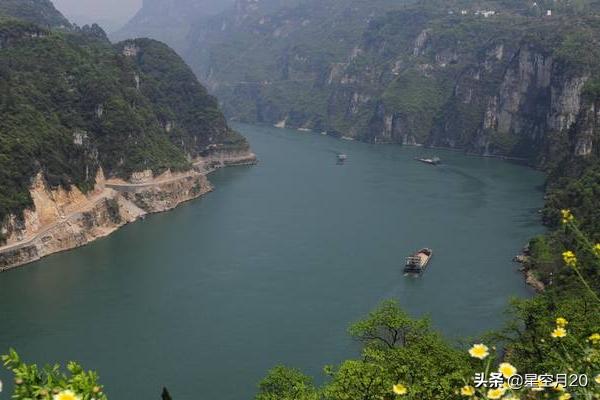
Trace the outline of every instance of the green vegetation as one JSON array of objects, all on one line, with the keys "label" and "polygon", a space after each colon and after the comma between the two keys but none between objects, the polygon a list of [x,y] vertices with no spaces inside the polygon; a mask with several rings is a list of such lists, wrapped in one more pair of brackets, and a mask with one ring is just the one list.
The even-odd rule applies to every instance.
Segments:
[{"label": "green vegetation", "polygon": [[[189,159],[202,155],[214,148],[244,148],[248,146],[241,136],[229,129],[215,99],[209,96],[183,61],[167,46],[155,41],[143,39],[111,45],[103,31],[97,26],[61,30],[43,29],[31,23],[13,19],[0,19],[0,137],[0,223],[4,223],[9,214],[20,216],[25,208],[33,205],[28,191],[33,178],[39,171],[52,187],[77,185],[84,192],[93,188],[97,171],[100,167],[108,177],[116,176],[126,179],[135,171],[151,170],[157,174],[167,170],[184,170],[190,168]],[[127,45],[134,50],[135,56],[125,56],[122,51]],[[14,3],[1,0],[0,5],[7,7]]]},{"label": "green vegetation", "polygon": [[2,0],[0,3],[0,16],[10,17],[26,21],[45,27],[69,27],[71,26],[67,19],[56,9],[50,0]]},{"label": "green vegetation", "polygon": [[2,357],[3,365],[15,375],[15,386],[13,398],[20,400],[30,399],[59,400],[107,400],[107,396],[103,392],[103,388],[98,382],[97,373],[85,371],[78,363],[70,362],[67,366],[68,373],[62,372],[60,365],[47,366],[41,369],[36,365],[25,364],[14,350],[10,350],[9,354]]},{"label": "green vegetation", "polygon": [[[472,152],[517,157],[546,168],[561,160],[562,134],[550,134],[548,114],[562,112],[552,108],[549,90],[557,96],[562,92],[559,82],[590,75],[594,77],[586,86],[587,97],[596,95],[594,83],[599,75],[598,48],[600,2],[596,0],[523,2],[510,0],[396,1],[332,0],[240,2],[240,6],[221,15],[198,23],[189,36],[186,55],[199,75],[210,83],[228,115],[238,120],[273,124],[286,119],[289,127],[306,127],[375,142],[402,142],[406,136],[424,144],[462,148]],[[506,124],[482,128],[485,122],[498,123],[498,116],[503,110],[492,107],[495,96],[498,108],[511,109],[501,117]],[[521,96],[507,97],[510,91],[525,91]],[[520,67],[532,75],[519,78]],[[494,11],[493,15],[482,16],[483,11]],[[489,118],[490,107],[495,119]]]},{"label": "green vegetation", "polygon": [[[539,280],[552,286],[564,287],[573,278],[572,274],[564,273],[561,253],[566,249],[583,250],[577,238],[565,231],[562,222],[563,218],[561,210],[570,209],[580,222],[577,227],[592,242],[596,243],[600,242],[600,165],[597,161],[590,159],[583,163],[567,159],[551,174],[546,202],[542,215],[545,223],[554,229],[548,234],[534,239],[530,242],[529,256],[526,261],[526,268],[533,272]],[[584,265],[591,265],[585,272],[587,278],[596,289],[600,290],[600,269],[593,267],[593,257],[585,255],[584,251]]]},{"label": "green vegetation", "polygon": [[[384,302],[364,319],[351,326],[349,333],[362,344],[361,358],[343,361],[339,366],[325,366],[324,371],[328,378],[322,386],[314,385],[312,379],[298,370],[283,366],[274,367],[259,384],[255,400],[348,400],[409,399],[413,400],[478,398],[483,399],[596,399],[600,394],[600,321],[600,301],[591,294],[583,293],[568,299],[558,299],[552,294],[537,297],[532,300],[517,302],[512,307],[514,320],[503,332],[490,335],[489,340],[497,345],[490,347],[482,343],[470,346],[449,344],[430,328],[429,321],[425,319],[412,320],[392,301]],[[15,399],[41,398],[50,399],[52,394],[69,396],[57,400],[106,399],[94,373],[85,373],[77,364],[69,363],[70,378],[60,374],[58,366],[46,368],[40,373],[36,365],[24,365],[12,349],[10,355],[4,356],[5,364],[15,375]],[[518,372],[522,376],[528,373],[554,375],[564,373],[584,374],[590,379],[586,385],[568,387],[556,381],[538,383],[528,388],[479,388],[474,381],[475,374],[482,373],[486,381],[497,371],[506,379]],[[162,399],[172,399],[167,390],[163,388]],[[600,248],[596,261],[600,266]]]},{"label": "green vegetation", "polygon": [[289,368],[282,366],[278,366],[271,370],[268,375],[259,385],[259,392],[255,400],[317,400],[319,397],[313,384],[311,379],[295,369]]},{"label": "green vegetation", "polygon": [[[330,66],[347,62],[348,55],[360,40],[365,29],[374,16],[382,16],[405,2],[395,0],[328,0],[307,2],[289,1],[266,1],[238,11],[227,13],[214,19],[211,24],[199,24],[189,37],[203,36],[203,46],[190,46],[187,55],[200,77],[210,75],[210,81],[218,83],[215,92],[224,103],[225,112],[231,116],[247,121],[276,123],[287,117],[289,125],[293,126],[335,131],[341,131],[358,121],[345,122],[341,115],[328,112],[328,107],[338,107],[337,103],[331,101],[331,88],[327,82]],[[218,28],[225,25],[233,28],[222,31]],[[243,24],[236,23],[244,15]],[[345,100],[347,94],[339,94]]]},{"label": "green vegetation", "polygon": [[411,131],[408,134],[416,138],[421,142],[425,141],[433,127],[436,116],[447,97],[447,91],[443,90],[434,78],[424,76],[415,71],[405,71],[388,86],[382,96],[383,102],[387,110],[393,110],[394,113],[403,117],[403,119],[409,122],[407,125]]},{"label": "green vegetation", "polygon": [[[471,397],[484,399],[519,398],[596,399],[600,397],[600,169],[596,133],[592,153],[584,158],[572,155],[579,124],[569,132],[540,132],[548,137],[537,142],[507,131],[481,130],[483,113],[500,90],[515,59],[535,54],[537,68],[552,57],[552,78],[564,82],[575,76],[590,76],[583,90],[584,110],[597,105],[600,98],[598,42],[600,2],[580,0],[571,2],[538,1],[536,6],[515,0],[473,2],[432,0],[420,2],[370,1],[320,1],[282,7],[279,1],[261,2],[256,12],[231,32],[207,34],[210,51],[192,55],[199,66],[207,67],[231,113],[251,121],[275,122],[289,116],[289,123],[342,132],[355,128],[358,136],[369,141],[383,105],[386,114],[401,118],[412,134],[423,141],[430,133],[434,140],[468,148],[479,134],[486,135],[493,152],[522,155],[548,168],[550,176],[543,218],[552,231],[531,241],[525,267],[547,286],[544,292],[528,300],[516,300],[509,305],[510,321],[504,329],[489,334],[474,347],[446,342],[425,319],[412,320],[394,302],[385,302],[348,331],[361,345],[361,356],[324,369],[328,379],[320,387],[298,370],[278,365],[260,384],[256,400],[454,399]],[[52,185],[77,185],[85,190],[91,188],[95,172],[101,165],[108,174],[126,177],[135,170],[187,169],[187,156],[201,154],[210,144],[244,145],[244,141],[228,129],[215,104],[171,50],[154,41],[139,40],[112,46],[95,30],[60,32],[42,29],[27,23],[4,19],[0,22],[0,111],[0,219],[31,204],[27,189],[32,176],[40,170]],[[50,391],[72,390],[89,399],[97,386],[96,377],[71,363],[69,378],[54,368],[42,370],[23,364],[13,352],[4,360],[19,380],[17,398],[50,397]],[[508,371],[513,368],[522,373],[586,373],[591,380],[586,388],[515,392],[503,388],[493,393],[476,389],[472,381],[474,372]],[[521,115],[513,116],[529,134],[532,127],[544,128],[548,110],[546,91],[533,89]],[[494,9],[499,15],[488,19],[472,14],[476,9]],[[138,50],[134,58],[120,55],[125,44]],[[560,18],[544,18],[544,10],[552,8]],[[421,45],[415,44],[418,35],[424,34]],[[352,104],[357,97],[365,99],[360,105]]]}]

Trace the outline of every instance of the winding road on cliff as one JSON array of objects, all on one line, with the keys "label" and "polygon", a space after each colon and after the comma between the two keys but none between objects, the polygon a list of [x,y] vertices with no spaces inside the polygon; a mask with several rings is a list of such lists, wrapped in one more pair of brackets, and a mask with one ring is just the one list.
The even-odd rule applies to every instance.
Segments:
[{"label": "winding road on cliff", "polygon": [[172,176],[156,179],[148,182],[138,183],[133,183],[117,180],[109,180],[105,182],[105,189],[88,197],[88,201],[84,204],[72,210],[52,223],[42,227],[41,229],[17,242],[0,247],[0,254],[1,254],[28,246],[40,239],[49,232],[54,229],[63,224],[76,219],[83,213],[92,209],[97,206],[100,202],[114,197],[117,191],[126,191],[127,189],[148,188],[174,182],[198,175],[199,173],[189,172],[182,175]]}]

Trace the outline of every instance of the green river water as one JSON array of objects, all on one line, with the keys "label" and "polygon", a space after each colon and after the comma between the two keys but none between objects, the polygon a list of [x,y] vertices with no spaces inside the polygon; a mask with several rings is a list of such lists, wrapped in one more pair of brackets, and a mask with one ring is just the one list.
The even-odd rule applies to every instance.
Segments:
[{"label": "green river water", "polygon": [[[14,346],[27,361],[42,363],[74,359],[99,372],[111,400],[158,400],[164,384],[176,400],[250,400],[266,370],[280,363],[296,366],[322,380],[321,368],[357,354],[357,345],[347,337],[346,327],[385,299],[394,298],[414,316],[429,314],[437,328],[450,338],[474,335],[501,325],[508,298],[532,294],[511,259],[529,238],[543,231],[536,211],[541,207],[543,175],[530,169],[498,160],[466,156],[462,153],[409,147],[373,145],[333,139],[322,135],[240,124],[235,127],[248,137],[261,162],[258,166],[223,169],[210,176],[217,191],[170,212],[148,217],[86,247],[48,257],[41,261],[0,275],[0,353]],[[401,266],[406,255],[427,245],[436,252],[428,271],[418,279],[403,277]],[[438,154],[445,163],[436,168],[415,161],[414,156]],[[335,165],[338,151],[349,155],[346,165]],[[0,378],[6,382],[9,376],[2,370]],[[6,389],[0,398],[9,398]]]}]

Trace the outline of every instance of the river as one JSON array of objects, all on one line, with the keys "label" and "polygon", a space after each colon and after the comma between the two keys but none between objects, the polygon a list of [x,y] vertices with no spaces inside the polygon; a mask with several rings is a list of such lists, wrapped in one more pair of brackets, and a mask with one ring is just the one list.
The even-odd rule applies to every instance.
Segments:
[{"label": "river", "polygon": [[[351,142],[311,133],[244,125],[235,125],[249,139],[261,162],[257,166],[223,169],[210,176],[216,191],[165,214],[150,216],[84,248],[54,255],[28,266],[0,274],[0,352],[14,346],[27,361],[43,363],[74,359],[99,372],[111,400],[158,399],[165,384],[175,400],[209,399],[250,400],[266,370],[280,363],[298,367],[322,380],[321,367],[357,355],[357,345],[346,336],[347,326],[385,299],[394,298],[414,316],[430,315],[435,326],[450,338],[474,335],[502,325],[508,298],[532,295],[511,259],[530,237],[543,232],[537,212],[543,201],[543,175],[530,169],[499,160],[467,156],[459,152]],[[418,279],[402,276],[403,258],[413,251],[426,246],[435,252],[430,268]],[[435,167],[415,162],[414,156],[438,154],[445,164]],[[336,153],[348,153],[346,165],[336,165]],[[9,376],[2,370],[0,378],[6,382]],[[0,398],[8,398],[7,389]]]}]

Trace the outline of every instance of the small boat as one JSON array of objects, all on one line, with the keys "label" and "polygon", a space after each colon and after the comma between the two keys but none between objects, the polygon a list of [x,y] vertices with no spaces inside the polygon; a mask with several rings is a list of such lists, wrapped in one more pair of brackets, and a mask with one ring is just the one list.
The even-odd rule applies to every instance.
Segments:
[{"label": "small boat", "polygon": [[437,165],[441,164],[441,159],[438,157],[434,157],[432,158],[416,158],[416,160],[427,164],[433,165]]},{"label": "small boat", "polygon": [[346,154],[338,154],[337,157],[338,162],[342,163],[346,161],[348,157]]},{"label": "small boat", "polygon": [[423,248],[410,256],[406,258],[406,261],[404,271],[405,273],[409,273],[420,274],[425,270],[429,263],[432,257],[433,253],[431,249],[427,248]]}]

